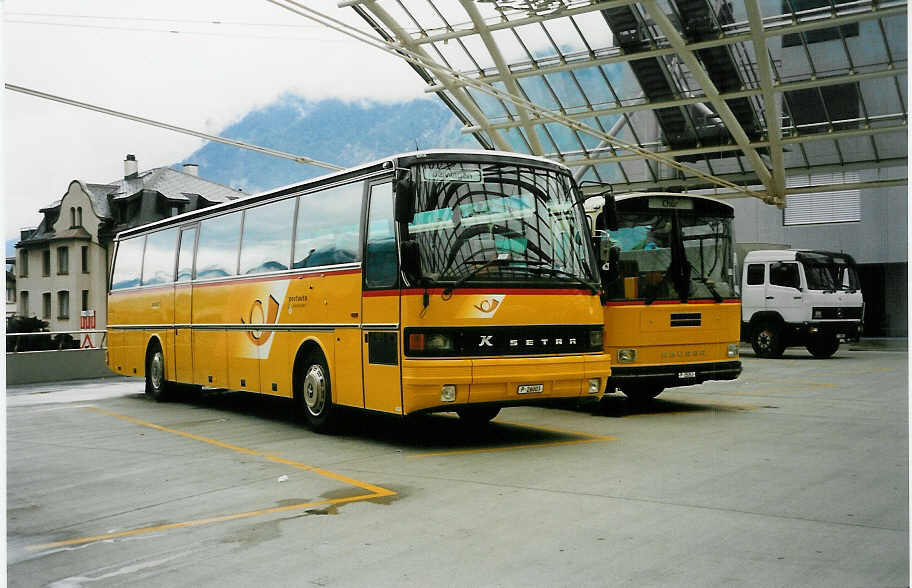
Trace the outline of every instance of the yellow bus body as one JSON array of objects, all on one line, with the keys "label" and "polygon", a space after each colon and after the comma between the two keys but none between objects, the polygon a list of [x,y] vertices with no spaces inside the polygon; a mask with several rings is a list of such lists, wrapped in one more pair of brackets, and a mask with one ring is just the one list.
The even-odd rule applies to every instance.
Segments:
[{"label": "yellow bus body", "polygon": [[[291,397],[294,361],[303,345],[315,345],[324,354],[331,372],[333,403],[388,413],[405,414],[472,403],[507,403],[529,400],[517,396],[518,385],[543,384],[535,400],[590,396],[588,381],[598,377],[603,384],[610,371],[610,356],[605,353],[541,356],[442,358],[403,358],[403,331],[406,326],[445,325],[449,327],[483,327],[491,324],[506,325],[600,323],[602,314],[597,297],[586,291],[456,291],[445,298],[439,291],[431,295],[427,309],[423,305],[423,292],[390,290],[361,297],[361,272],[357,270],[308,272],[277,278],[244,278],[152,288],[142,288],[112,291],[109,300],[109,368],[119,374],[144,377],[148,344],[157,338],[165,357],[165,380]],[[371,366],[372,373],[361,373],[369,365],[364,337],[374,329],[358,320],[368,304],[375,316],[386,316],[398,335],[400,365]],[[441,384],[456,385],[456,399],[445,405],[441,403]],[[484,312],[486,300],[499,299],[497,307]]]}]

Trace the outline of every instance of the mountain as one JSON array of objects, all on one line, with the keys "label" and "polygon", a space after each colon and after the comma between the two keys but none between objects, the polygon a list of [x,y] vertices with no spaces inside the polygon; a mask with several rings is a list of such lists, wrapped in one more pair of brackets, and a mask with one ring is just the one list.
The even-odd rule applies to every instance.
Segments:
[{"label": "mountain", "polygon": [[[473,137],[459,133],[462,123],[438,100],[418,99],[403,103],[345,102],[336,99],[313,102],[292,95],[283,95],[277,102],[250,113],[221,132],[222,136],[345,167],[366,163],[398,153],[430,148],[479,148]],[[331,170],[212,142],[187,157],[183,163],[197,163],[201,177],[252,193],[325,174]]]}]

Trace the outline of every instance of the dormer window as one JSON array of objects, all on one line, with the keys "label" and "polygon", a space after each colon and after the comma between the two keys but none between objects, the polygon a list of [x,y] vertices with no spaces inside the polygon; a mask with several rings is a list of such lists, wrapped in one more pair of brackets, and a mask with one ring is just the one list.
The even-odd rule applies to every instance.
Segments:
[{"label": "dormer window", "polygon": [[76,221],[76,209],[73,207],[70,208],[71,220],[71,228],[77,226]]},{"label": "dormer window", "polygon": [[77,207],[76,212],[77,227],[78,226],[83,226],[82,209],[81,207]]}]

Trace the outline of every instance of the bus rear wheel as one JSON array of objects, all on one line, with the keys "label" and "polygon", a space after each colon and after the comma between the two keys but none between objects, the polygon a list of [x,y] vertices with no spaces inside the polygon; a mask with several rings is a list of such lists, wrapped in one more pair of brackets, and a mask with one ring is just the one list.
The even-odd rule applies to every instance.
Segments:
[{"label": "bus rear wheel", "polygon": [[816,358],[825,359],[831,357],[838,349],[840,345],[839,339],[834,335],[821,335],[812,338],[807,342],[806,347],[809,352]]},{"label": "bus rear wheel", "polygon": [[294,394],[299,413],[309,428],[316,432],[323,433],[333,432],[337,423],[337,408],[332,404],[331,383],[328,367],[321,353],[311,353],[297,367],[294,381],[295,389]]},{"label": "bus rear wheel", "polygon": [[492,406],[467,406],[462,408],[456,409],[460,421],[470,426],[478,426],[485,425],[496,417],[500,411],[500,407]]},{"label": "bus rear wheel", "polygon": [[157,341],[153,341],[149,346],[146,357],[145,376],[145,394],[157,402],[162,402],[168,399],[170,389],[169,384],[165,379],[164,360],[163,353],[160,345]]}]

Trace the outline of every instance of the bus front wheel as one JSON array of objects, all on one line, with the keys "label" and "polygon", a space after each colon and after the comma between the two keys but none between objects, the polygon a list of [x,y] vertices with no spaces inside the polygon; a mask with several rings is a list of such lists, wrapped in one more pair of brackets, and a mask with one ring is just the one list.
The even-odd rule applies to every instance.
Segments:
[{"label": "bus front wheel", "polygon": [[300,413],[309,427],[316,432],[324,433],[331,432],[336,424],[336,410],[332,402],[330,377],[328,368],[322,354],[312,353],[299,365],[299,370],[295,378],[295,399]]},{"label": "bus front wheel", "polygon": [[168,394],[169,390],[168,383],[165,379],[164,360],[163,353],[160,345],[157,341],[153,341],[150,345],[146,355],[145,378],[145,394],[157,402],[162,402],[168,399]]}]

